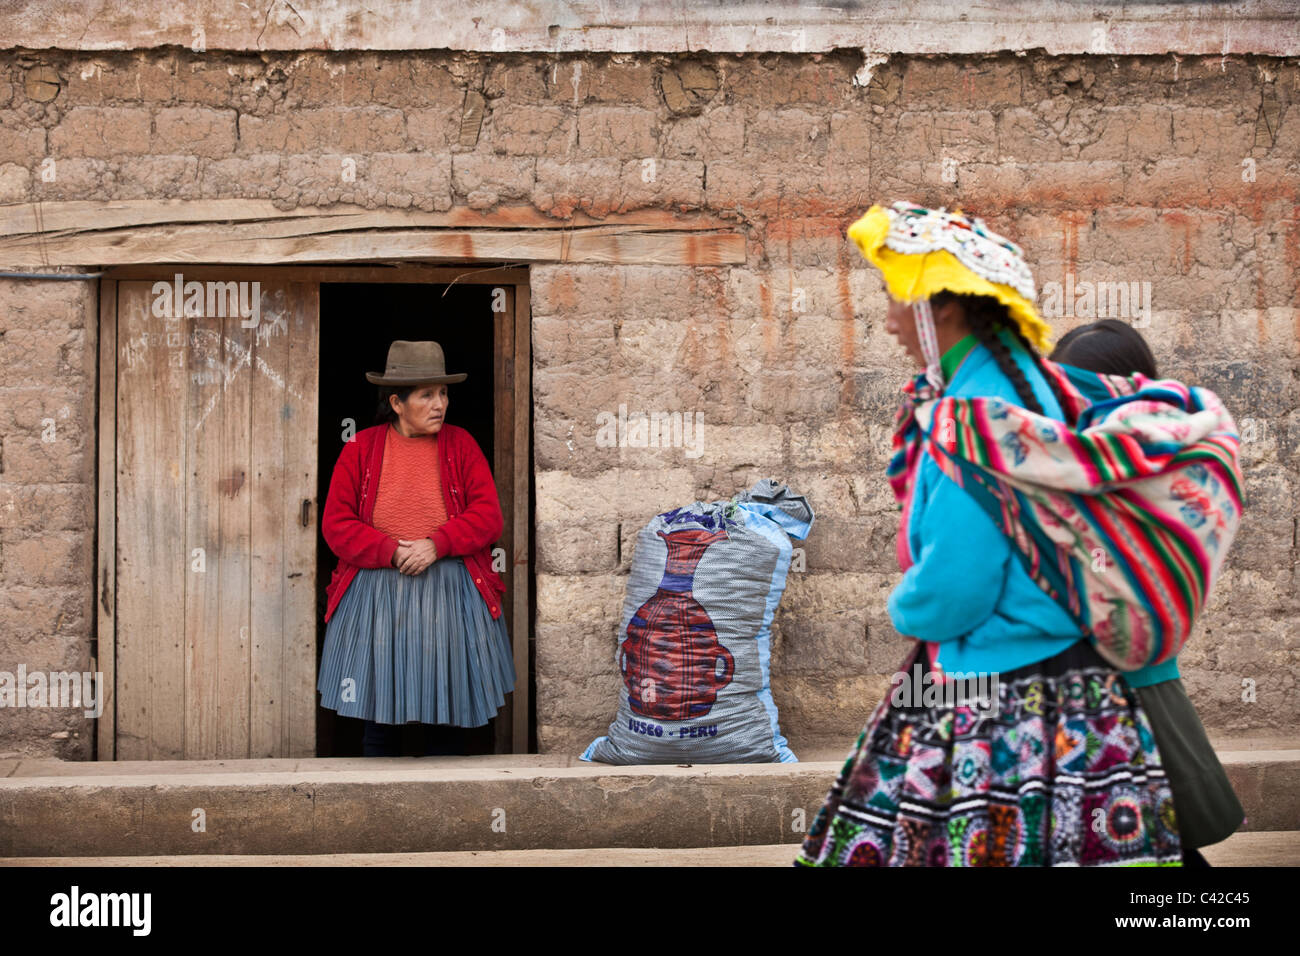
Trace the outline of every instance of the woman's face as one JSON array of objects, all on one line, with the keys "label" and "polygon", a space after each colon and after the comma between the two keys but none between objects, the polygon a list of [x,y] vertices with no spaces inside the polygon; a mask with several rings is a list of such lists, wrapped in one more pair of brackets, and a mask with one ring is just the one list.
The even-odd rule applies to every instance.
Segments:
[{"label": "woman's face", "polygon": [[443,384],[418,386],[409,395],[404,403],[395,395],[389,397],[390,405],[399,417],[403,433],[409,437],[436,434],[442,426],[448,402],[447,386]]},{"label": "woman's face", "polygon": [[895,300],[882,283],[882,288],[886,293],[888,304],[885,327],[887,332],[895,337],[917,364],[925,365],[924,355],[920,346],[912,306]]}]

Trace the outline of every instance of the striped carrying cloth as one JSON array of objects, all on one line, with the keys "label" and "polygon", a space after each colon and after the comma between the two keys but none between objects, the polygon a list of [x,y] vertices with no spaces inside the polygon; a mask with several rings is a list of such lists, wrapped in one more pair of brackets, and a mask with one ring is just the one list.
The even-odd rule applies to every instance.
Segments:
[{"label": "striped carrying cloth", "polygon": [[1126,672],[1168,660],[1181,650],[1217,576],[1240,522],[1243,495],[1236,426],[1216,394],[1172,380],[1099,374],[1043,359],[1043,365],[1068,397],[1067,423],[1036,414],[996,398],[937,397],[922,373],[906,385],[895,423],[893,456],[886,472],[898,502],[904,503],[921,451],[931,454],[945,474],[972,494],[1016,548],[1030,575],[1074,620],[1107,662]]}]

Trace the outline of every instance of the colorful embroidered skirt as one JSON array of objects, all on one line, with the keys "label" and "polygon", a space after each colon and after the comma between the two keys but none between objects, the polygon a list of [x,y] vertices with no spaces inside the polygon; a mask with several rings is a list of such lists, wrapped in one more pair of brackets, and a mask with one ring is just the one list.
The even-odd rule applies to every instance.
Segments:
[{"label": "colorful embroidered skirt", "polygon": [[504,695],[513,690],[516,675],[504,615],[494,620],[461,557],[439,558],[418,576],[404,575],[395,568],[359,569],[327,625],[318,683],[322,706],[344,715],[389,724],[415,722],[472,727],[486,725],[504,702]]},{"label": "colorful embroidered skirt", "polygon": [[[927,697],[914,705],[896,706],[888,692],[862,732],[816,818],[795,864],[809,866],[1021,866],[1182,865],[1171,794],[1148,721],[1132,688],[1082,640],[1051,659],[998,675],[987,701],[941,702]],[[930,670],[919,644],[902,671]]]}]

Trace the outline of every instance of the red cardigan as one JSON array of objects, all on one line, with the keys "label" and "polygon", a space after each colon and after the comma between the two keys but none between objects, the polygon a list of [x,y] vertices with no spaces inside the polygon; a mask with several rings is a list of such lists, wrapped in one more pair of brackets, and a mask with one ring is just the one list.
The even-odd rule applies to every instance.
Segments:
[{"label": "red cardigan", "polygon": [[[490,546],[500,538],[504,522],[495,484],[483,453],[467,430],[444,423],[438,433],[441,484],[448,520],[431,535],[439,558],[461,556],[493,618],[501,617],[505,583],[492,569]],[[322,518],[322,535],[339,560],[326,592],[328,601],[325,620],[329,620],[359,568],[390,568],[398,540],[374,528],[371,521],[382,469],[387,423],[362,430],[344,446],[334,468]]]}]

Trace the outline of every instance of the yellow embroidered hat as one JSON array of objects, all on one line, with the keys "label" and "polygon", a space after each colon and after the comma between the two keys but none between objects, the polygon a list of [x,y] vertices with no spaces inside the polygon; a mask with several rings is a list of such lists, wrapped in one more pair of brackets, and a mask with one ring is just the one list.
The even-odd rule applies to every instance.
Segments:
[{"label": "yellow embroidered hat", "polygon": [[988,229],[980,218],[970,219],[958,211],[933,210],[900,200],[887,209],[875,204],[849,228],[848,234],[866,258],[881,271],[890,294],[898,301],[911,303],[945,290],[955,293],[991,296],[1003,303],[1027,340],[1043,353],[1049,350],[1051,329],[1038,314],[1033,304],[1036,296],[1033,277],[1018,245]]}]

